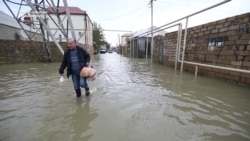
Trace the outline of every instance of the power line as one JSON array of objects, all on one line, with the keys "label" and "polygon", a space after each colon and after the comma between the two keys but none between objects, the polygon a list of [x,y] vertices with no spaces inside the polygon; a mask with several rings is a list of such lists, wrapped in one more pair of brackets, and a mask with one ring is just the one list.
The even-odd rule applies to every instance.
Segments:
[{"label": "power line", "polygon": [[[187,8],[191,8],[189,9],[193,8],[197,8],[195,9],[199,8],[198,9],[202,8],[199,6],[187,4],[179,3],[177,3],[173,0],[175,2],[166,1],[162,0],[158,0],[158,2],[162,3],[169,6],[170,7],[175,6],[179,6]],[[202,0],[202,4],[203,6],[205,5],[209,5],[211,4],[208,4],[212,2],[209,0]],[[222,9],[218,10],[222,12],[226,12],[229,13],[227,12],[234,13],[234,11],[230,10],[222,10],[224,9],[220,10]],[[199,5],[201,3],[200,1]],[[195,4],[197,4],[196,2]]]},{"label": "power line", "polygon": [[[144,13],[147,13],[149,9],[148,8],[146,9],[139,14],[135,17],[133,17],[137,20],[139,20],[145,17],[146,16],[148,15]],[[133,22],[129,23],[130,28],[131,27],[134,27],[137,23],[138,22]]]},{"label": "power line", "polygon": [[137,9],[124,14],[118,16],[105,19],[102,19],[98,21],[103,21],[116,19],[124,17],[130,14],[133,14],[137,11],[144,9],[146,6],[142,6],[144,7],[141,7]]},{"label": "power line", "polygon": [[[199,8],[201,7],[197,7],[186,4],[179,3],[173,2],[169,2],[168,0],[168,2],[160,0],[157,1],[161,3],[167,4],[170,6],[176,5],[179,6],[187,7],[194,8]],[[169,5],[170,3],[171,5]]]}]

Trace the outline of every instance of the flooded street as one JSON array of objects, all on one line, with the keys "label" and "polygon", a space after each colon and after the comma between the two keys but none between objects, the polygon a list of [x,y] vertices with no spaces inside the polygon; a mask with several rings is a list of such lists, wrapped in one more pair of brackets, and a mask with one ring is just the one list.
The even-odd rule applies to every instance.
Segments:
[{"label": "flooded street", "polygon": [[184,72],[181,76],[180,72],[162,65],[154,64],[141,59],[132,59],[121,56],[115,53],[97,55],[92,57],[91,63],[97,71],[97,76],[95,81],[89,81],[91,95],[87,97],[76,98],[71,79],[67,79],[61,83],[59,81],[58,68],[61,63],[35,63],[4,65],[0,65],[0,141],[114,141],[220,141],[224,140],[231,141],[250,141],[250,87],[238,86],[219,80],[212,79],[199,76],[195,77],[194,74]]}]

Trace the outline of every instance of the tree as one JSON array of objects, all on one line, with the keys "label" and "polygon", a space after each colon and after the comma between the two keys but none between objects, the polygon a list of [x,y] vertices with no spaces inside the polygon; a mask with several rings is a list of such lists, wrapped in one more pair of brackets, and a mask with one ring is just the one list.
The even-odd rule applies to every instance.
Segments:
[{"label": "tree", "polygon": [[93,28],[93,41],[94,41],[96,45],[100,45],[100,43],[103,39],[102,29],[100,25],[97,25],[96,21],[95,23],[94,21]]},{"label": "tree", "polygon": [[103,33],[103,31],[101,25],[98,25],[95,21],[93,24],[93,34],[94,50],[97,51],[98,51],[100,46],[102,45],[106,45],[107,49],[111,48],[110,47],[110,44],[106,41],[105,36]]},{"label": "tree", "polygon": [[104,34],[103,34],[101,26],[99,25],[95,22],[93,24],[93,40],[96,46],[100,46],[101,45],[105,42],[106,42],[104,36]]}]

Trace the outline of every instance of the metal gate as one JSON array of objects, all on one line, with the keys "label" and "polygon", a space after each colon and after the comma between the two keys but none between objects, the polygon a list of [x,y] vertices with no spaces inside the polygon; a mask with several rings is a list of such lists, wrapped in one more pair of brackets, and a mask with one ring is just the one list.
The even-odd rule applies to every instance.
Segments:
[{"label": "metal gate", "polygon": [[158,54],[158,62],[159,64],[163,64],[163,42],[160,42],[159,46],[158,49],[159,47]]}]

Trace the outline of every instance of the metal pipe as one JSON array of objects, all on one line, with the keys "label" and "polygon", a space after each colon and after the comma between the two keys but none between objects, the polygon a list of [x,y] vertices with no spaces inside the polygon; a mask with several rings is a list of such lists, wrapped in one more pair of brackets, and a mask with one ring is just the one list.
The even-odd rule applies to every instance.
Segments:
[{"label": "metal pipe", "polygon": [[[179,35],[180,34],[179,38],[180,38],[179,40],[178,39],[177,37],[177,43],[176,49],[177,47],[176,51],[178,51],[177,53],[176,53],[178,57],[178,53],[179,51],[178,50],[179,48],[178,42],[180,44],[182,43],[180,42],[182,41],[178,41],[181,40],[181,36],[182,34],[181,35],[182,31],[182,24],[181,23],[177,23],[177,24],[172,25],[168,27],[166,27],[162,29],[157,30],[152,33],[155,33],[163,30],[177,26],[180,26],[180,30],[178,31],[181,32],[177,34]],[[177,63],[178,65],[177,61],[178,63],[177,56],[175,62],[176,62],[175,67],[176,69],[177,67]],[[135,37],[137,38],[133,38],[133,39],[137,39],[140,37]],[[148,31],[147,33],[149,33]]]},{"label": "metal pipe", "polygon": [[[64,31],[65,33],[64,36],[67,40],[68,38],[68,31],[67,32],[68,29],[68,27],[67,27],[67,30],[65,28]],[[54,37],[59,30],[61,31],[60,28],[52,28],[50,29],[55,30],[54,35]],[[62,19],[59,24],[62,24],[67,17],[66,14]],[[68,22],[67,25],[66,26],[68,26],[68,25]]]},{"label": "metal pipe", "polygon": [[180,22],[179,24],[178,31],[177,40],[176,51],[175,64],[175,70],[177,70],[178,66],[178,59],[179,51],[179,47],[181,44],[182,29],[182,25]]},{"label": "metal pipe", "polygon": [[166,26],[177,22],[187,18],[195,15],[203,12],[218,6],[231,1],[232,0],[225,0],[221,2],[213,5],[201,10],[186,16],[176,20],[169,23],[156,28],[154,29],[159,29]]},{"label": "metal pipe", "polygon": [[[62,32],[62,34],[65,36],[63,37],[68,37],[65,35],[67,35],[63,24],[62,23],[60,16],[58,13],[58,7],[55,5],[53,0],[51,0],[51,3],[53,7],[52,6],[53,11],[57,17],[57,19],[59,24],[58,28],[59,26],[62,27],[58,29]],[[52,16],[51,19],[53,19]],[[56,10],[55,8],[56,6]]]},{"label": "metal pipe", "polygon": [[[61,52],[63,55],[64,53],[64,52],[60,45],[55,39],[49,28],[46,26],[46,24],[43,19],[39,16],[38,17],[38,18],[40,22],[44,27],[47,31],[50,36],[58,48]],[[31,4],[31,0],[27,0],[28,5],[32,8],[33,11],[37,12],[32,3]]]},{"label": "metal pipe", "polygon": [[[206,64],[192,62],[186,61],[182,60],[184,61],[180,60],[180,56],[178,54],[178,62],[183,63],[181,62],[188,64],[197,66],[197,69],[198,69],[198,66],[201,66],[214,68],[226,70],[239,72],[246,73],[250,73],[250,70],[246,70],[233,68],[218,66]],[[179,42],[178,46],[179,44],[178,51],[179,49],[178,53],[179,53],[181,44]],[[180,40],[178,41],[181,41],[181,34],[180,35]],[[198,74],[198,70],[197,70],[197,74]],[[183,32],[179,32],[181,33]]]},{"label": "metal pipe", "polygon": [[183,47],[182,52],[182,56],[181,69],[180,67],[182,73],[183,71],[183,63],[185,54],[186,40],[187,32],[188,22],[188,18],[186,18],[186,23],[184,36]]},{"label": "metal pipe", "polygon": [[250,70],[246,70],[233,68],[218,66],[205,64],[197,63],[193,62],[183,61],[184,63],[194,65],[208,67],[214,68],[227,70],[232,71],[240,72],[245,73],[250,73]]},{"label": "metal pipe", "polygon": [[71,31],[72,36],[76,41],[76,33],[75,35],[73,24],[71,19],[70,12],[68,7],[67,0],[63,0],[66,13],[69,24]]},{"label": "metal pipe", "polygon": [[196,64],[195,69],[195,76],[197,76],[198,72],[198,66]]},{"label": "metal pipe", "polygon": [[[222,69],[226,70],[239,72],[246,73],[250,73],[250,71],[248,70],[239,69],[226,67],[211,65],[199,63],[191,62],[182,60],[182,61],[180,59],[178,54],[178,62],[182,62],[188,64],[195,65],[196,65],[197,70],[196,75],[198,74],[198,66],[210,67],[213,68]],[[166,26],[176,22],[182,20],[186,18],[188,21],[188,17],[190,17],[194,15],[198,14],[205,11],[218,6],[231,1],[232,0],[226,0],[224,1],[219,3],[211,6],[209,7],[194,13],[179,19],[169,23],[157,28],[154,28],[156,29],[154,30],[159,29]],[[184,45],[182,54],[183,52],[184,54],[184,49],[186,45],[186,36],[187,24],[188,24],[186,21],[186,26],[184,38]],[[180,37],[179,42],[178,52],[179,54],[181,43],[181,36],[182,32],[180,29],[180,35],[179,35]],[[181,56],[184,58],[184,55]],[[182,72],[182,69],[181,70]]]},{"label": "metal pipe", "polygon": [[[177,22],[187,18],[203,12],[218,6],[231,1],[232,0],[225,0],[221,2],[213,5],[211,6],[196,12],[189,15],[176,20],[161,26],[154,29],[155,30],[156,30],[169,25]],[[145,32],[140,34],[137,36],[141,35],[143,35],[148,32]]]},{"label": "metal pipe", "polygon": [[[172,25],[158,30],[157,30],[152,33],[156,33],[163,30],[174,27],[179,25],[181,23],[179,23]],[[136,38],[132,38],[134,39],[141,38],[138,36],[134,37]],[[147,33],[151,33],[149,32],[144,32]]]},{"label": "metal pipe", "polygon": [[218,66],[213,65],[198,63],[186,61],[181,61],[179,55],[178,57],[178,62],[182,63],[181,62],[192,65],[194,65],[198,67],[199,66],[209,67],[214,68],[226,70],[239,72],[246,73],[250,73],[250,70],[246,70],[233,68]]}]

